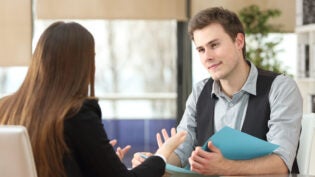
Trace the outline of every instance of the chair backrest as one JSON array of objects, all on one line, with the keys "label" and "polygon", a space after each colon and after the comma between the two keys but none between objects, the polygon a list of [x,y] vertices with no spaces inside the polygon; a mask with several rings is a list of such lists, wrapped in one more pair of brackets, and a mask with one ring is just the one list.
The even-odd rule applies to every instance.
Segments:
[{"label": "chair backrest", "polygon": [[310,113],[312,114],[307,114],[303,115],[302,124],[302,130],[300,138],[300,144],[297,156],[297,158],[299,169],[301,174],[311,175],[315,175],[315,113]]},{"label": "chair backrest", "polygon": [[37,175],[32,149],[26,127],[20,126],[1,125],[0,128],[0,177],[37,177]]}]

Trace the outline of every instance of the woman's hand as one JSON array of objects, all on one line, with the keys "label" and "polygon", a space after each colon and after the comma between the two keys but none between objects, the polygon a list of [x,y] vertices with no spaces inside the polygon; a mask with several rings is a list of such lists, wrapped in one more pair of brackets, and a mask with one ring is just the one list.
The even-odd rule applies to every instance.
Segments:
[{"label": "woman's hand", "polygon": [[[117,147],[116,152],[117,155],[121,161],[122,161],[125,155],[131,148],[131,147],[132,146],[128,145],[123,148],[123,149],[119,147]],[[109,142],[113,147],[117,144],[117,140],[115,139],[114,139]]]},{"label": "woman's hand", "polygon": [[135,153],[131,162],[132,162],[132,168],[135,168],[136,167],[145,161],[146,157],[145,159],[143,156],[148,157],[153,155],[152,153],[148,152],[138,152],[136,153]]}]

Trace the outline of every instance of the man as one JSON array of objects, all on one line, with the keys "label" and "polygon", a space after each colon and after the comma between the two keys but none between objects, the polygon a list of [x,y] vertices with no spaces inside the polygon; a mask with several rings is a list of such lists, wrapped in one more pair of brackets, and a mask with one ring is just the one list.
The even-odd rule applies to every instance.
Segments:
[{"label": "man", "polygon": [[[186,140],[172,155],[168,160],[169,163],[179,166],[186,166],[189,162],[191,170],[206,175],[246,175],[269,174],[282,174],[290,172],[297,173],[296,154],[300,134],[302,113],[302,99],[296,83],[289,77],[256,68],[253,63],[245,59],[245,34],[241,23],[236,14],[223,8],[212,8],[201,11],[189,21],[189,32],[199,54],[201,62],[212,77],[201,81],[194,86],[192,92],[187,101],[185,111],[181,121],[176,131],[188,131]],[[280,146],[270,155],[248,160],[232,160],[224,158],[220,150],[209,141],[208,146],[210,152],[202,150],[200,146],[214,133],[224,127],[228,126]],[[137,165],[141,160],[135,155],[132,164]],[[164,130],[163,137],[168,138],[167,134]],[[159,136],[158,143],[162,143]]]}]

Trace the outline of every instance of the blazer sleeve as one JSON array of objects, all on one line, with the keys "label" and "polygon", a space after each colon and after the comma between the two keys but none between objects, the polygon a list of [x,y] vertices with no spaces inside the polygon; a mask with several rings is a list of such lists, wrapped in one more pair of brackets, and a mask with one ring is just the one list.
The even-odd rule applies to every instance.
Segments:
[{"label": "blazer sleeve", "polygon": [[77,163],[77,165],[80,169],[82,176],[105,177],[145,177],[149,176],[154,177],[159,177],[163,175],[165,170],[165,162],[160,157],[154,156],[150,157],[142,164],[132,170],[128,170],[125,165],[121,162],[112,146],[110,145],[109,140],[103,126],[101,119],[101,111],[96,100],[85,102],[78,114],[75,116],[66,120],[64,128],[65,132],[65,139],[70,151],[70,155]]}]

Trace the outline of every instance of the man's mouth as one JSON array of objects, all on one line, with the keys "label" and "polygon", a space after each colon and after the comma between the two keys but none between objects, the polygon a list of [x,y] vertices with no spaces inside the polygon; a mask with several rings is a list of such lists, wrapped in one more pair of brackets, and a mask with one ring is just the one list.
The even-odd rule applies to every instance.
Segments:
[{"label": "man's mouth", "polygon": [[220,63],[210,65],[208,68],[209,70],[213,70],[217,68],[222,62],[218,62]]}]

